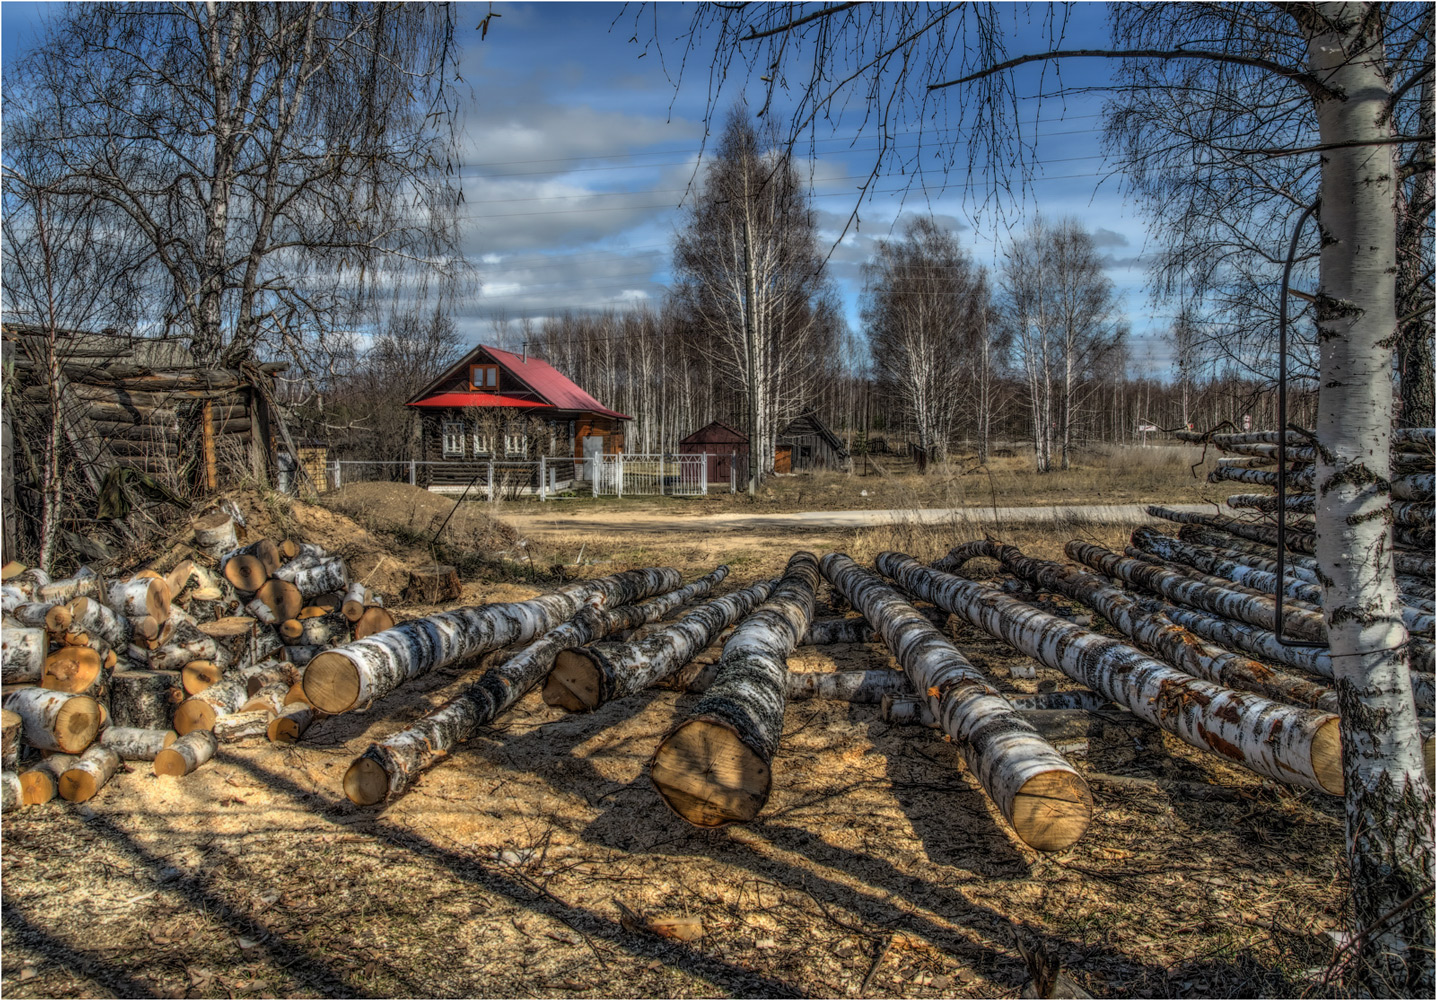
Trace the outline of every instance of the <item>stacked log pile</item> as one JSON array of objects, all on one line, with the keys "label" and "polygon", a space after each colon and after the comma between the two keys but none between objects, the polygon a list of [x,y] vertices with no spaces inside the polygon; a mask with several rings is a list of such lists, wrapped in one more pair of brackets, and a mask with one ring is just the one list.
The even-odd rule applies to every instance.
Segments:
[{"label": "stacked log pile", "polygon": [[15,775],[13,804],[37,804],[59,795],[79,802],[97,793],[125,760],[154,762],[155,774],[185,775],[213,756],[216,744],[275,732],[279,739],[294,729],[294,711],[278,726],[272,725],[296,698],[303,665],[316,653],[394,624],[376,596],[349,582],[344,560],[312,545],[259,539],[241,547],[233,518],[221,513],[195,522],[195,558],[181,560],[167,575],[145,570],[123,579],[107,580],[85,567],[69,579],[55,580],[36,570],[7,565],[3,589],[3,673],[6,728],[4,771]]}]

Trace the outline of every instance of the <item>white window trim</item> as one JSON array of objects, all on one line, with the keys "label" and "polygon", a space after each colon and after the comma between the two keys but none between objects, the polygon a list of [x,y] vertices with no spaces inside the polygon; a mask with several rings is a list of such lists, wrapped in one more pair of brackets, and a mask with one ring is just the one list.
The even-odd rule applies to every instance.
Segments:
[{"label": "white window trim", "polygon": [[528,444],[527,435],[522,433],[507,433],[504,435],[505,447],[505,453],[508,455],[526,455]]},{"label": "white window trim", "polygon": [[473,450],[475,456],[482,455],[491,455],[493,452],[492,441],[493,443],[493,435],[488,432],[474,432],[472,436]]},{"label": "white window trim", "polygon": [[442,425],[442,453],[445,458],[458,457],[463,457],[464,451],[464,424],[460,421],[444,421]]}]

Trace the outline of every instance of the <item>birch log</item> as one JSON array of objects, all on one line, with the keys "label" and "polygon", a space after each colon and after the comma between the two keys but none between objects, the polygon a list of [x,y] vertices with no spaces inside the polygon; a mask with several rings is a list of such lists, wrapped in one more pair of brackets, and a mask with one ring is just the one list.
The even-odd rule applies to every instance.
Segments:
[{"label": "birch log", "polygon": [[819,574],[817,560],[810,552],[797,552],[790,558],[785,572],[769,599],[741,623],[724,648],[716,679],[686,720],[661,741],[650,764],[649,777],[665,802],[678,815],[696,826],[711,827],[752,820],[762,808],[771,790],[771,762],[779,742],[786,703],[786,661],[812,620]]},{"label": "birch log", "polygon": [[[250,617],[227,616],[198,624],[197,628],[214,643],[215,651],[211,658],[222,672],[238,664],[255,645],[258,638],[257,620]],[[266,641],[266,647],[272,644]]]},{"label": "birch log", "polygon": [[101,720],[99,704],[90,697],[36,687],[27,687],[13,691],[4,698],[3,707],[20,715],[23,721],[22,733],[25,743],[40,750],[79,753],[89,746],[99,729]]},{"label": "birch log", "polygon": [[[844,701],[852,703],[879,704],[885,696],[912,693],[912,687],[906,675],[899,670],[884,669],[880,670],[844,670],[828,672],[805,672],[789,671],[786,677],[786,691],[789,700],[805,700],[814,699]],[[690,685],[689,690],[700,690]]]},{"label": "birch log", "polygon": [[219,567],[221,573],[237,590],[253,593],[280,567],[280,561],[277,548],[273,542],[267,539],[260,539],[250,545],[231,551],[220,558]]},{"label": "birch log", "polygon": [[1011,571],[1045,589],[1064,594],[1095,610],[1130,638],[1152,650],[1182,672],[1231,688],[1258,693],[1277,702],[1336,712],[1336,695],[1331,689],[1279,671],[1196,638],[1157,609],[1112,585],[1105,578],[1054,562],[1027,557],[1017,547],[984,540],[985,554],[998,560]]},{"label": "birch log", "polygon": [[279,632],[287,645],[296,645],[330,647],[347,642],[349,637],[350,621],[340,612],[331,612],[308,618],[292,619],[281,624]]},{"label": "birch log", "polygon": [[1080,840],[1090,823],[1093,805],[1090,791],[1078,773],[1007,701],[927,619],[893,589],[843,554],[831,553],[823,558],[822,569],[829,582],[877,627],[906,674],[961,753],[978,780],[1020,838],[1035,850],[1061,851]]},{"label": "birch log", "polygon": [[151,669],[166,670],[178,670],[193,660],[215,660],[220,656],[217,642],[196,624],[190,621],[181,620],[176,622],[168,639],[155,649],[149,652],[148,665]]},{"label": "birch log", "polygon": [[161,577],[137,577],[111,583],[108,594],[108,605],[118,613],[131,618],[148,616],[159,622],[168,621],[171,601],[168,585]]},{"label": "birch log", "polygon": [[414,620],[316,656],[307,666],[304,677],[304,692],[314,706],[328,714],[367,709],[373,702],[415,677],[514,643],[527,642],[572,615],[586,597],[595,593],[607,600],[638,585],[645,596],[678,586],[677,572],[670,570],[632,571],[568,586],[554,593],[523,602],[466,607]]},{"label": "birch log", "polygon": [[1198,748],[1211,751],[1274,780],[1340,795],[1343,788],[1338,717],[1331,714],[1281,705],[1256,695],[1232,690],[1186,675],[1122,642],[1099,635],[1028,606],[1015,599],[966,580],[926,568],[909,557],[889,552],[878,556],[878,569],[914,596],[947,609],[1038,660]]},{"label": "birch log", "polygon": [[218,510],[195,521],[193,525],[195,543],[197,548],[209,555],[217,557],[222,553],[235,549],[238,545],[237,528],[231,516]]},{"label": "birch log", "polygon": [[[1200,525],[1253,541],[1276,545],[1277,533],[1275,526],[1250,523],[1220,516],[1176,511],[1155,505],[1147,506],[1147,512],[1152,516],[1178,523]],[[1436,573],[1436,557],[1411,552],[1395,551],[1393,557],[1397,572],[1428,580]],[[1286,536],[1286,549],[1308,555],[1315,554],[1316,536],[1309,532],[1289,530]]]},{"label": "birch log", "polygon": [[87,694],[103,700],[108,687],[101,654],[88,646],[69,646],[50,654],[46,659],[44,675],[41,682],[43,687],[66,692]]},{"label": "birch log", "polygon": [[43,628],[14,628],[6,626],[0,629],[0,680],[4,683],[37,683],[43,678],[45,662],[49,646],[47,631]]},{"label": "birch log", "polygon": [[815,620],[800,641],[799,645],[822,645],[868,643],[882,641],[880,633],[864,618],[860,616],[835,619]]},{"label": "birch log", "polygon": [[18,763],[23,721],[20,715],[8,709],[0,710],[0,768],[7,770],[15,770]]},{"label": "birch log", "polygon": [[71,615],[70,629],[101,636],[114,648],[122,650],[129,645],[133,637],[133,626],[129,618],[116,612],[96,598],[80,597],[69,603]]},{"label": "birch log", "polygon": [[247,710],[219,716],[215,721],[212,732],[218,743],[231,743],[248,739],[267,738],[269,724],[275,717],[276,713],[270,711],[266,709]]},{"label": "birch log", "polygon": [[22,786],[18,775],[14,770],[6,770],[0,771],[0,812],[8,812],[23,804],[23,797]]},{"label": "birch log", "polygon": [[369,602],[367,589],[360,581],[352,581],[345,591],[341,607],[343,615],[351,622],[358,621]]},{"label": "birch log", "polygon": [[283,682],[286,688],[297,679],[297,669],[294,665],[277,661],[267,661],[231,671],[220,682],[185,700],[174,711],[173,727],[181,736],[198,729],[213,730],[219,718],[238,712],[255,692],[266,685]]},{"label": "birch log", "polygon": [[267,734],[271,742],[290,744],[298,742],[310,725],[322,716],[308,704],[301,702],[294,702],[284,706],[278,714],[268,723]]},{"label": "birch log", "polygon": [[169,728],[175,708],[183,698],[182,676],[176,671],[117,670],[110,677],[110,701],[115,725],[133,728],[165,730]]},{"label": "birch log", "polygon": [[21,802],[25,805],[37,805],[49,803],[58,795],[58,785],[60,776],[72,767],[78,760],[77,756],[57,753],[49,755],[19,774],[21,789]]},{"label": "birch log", "polygon": [[[370,747],[351,766],[344,777],[344,790],[351,800],[365,806],[393,800],[406,792],[423,770],[512,706],[546,675],[556,656],[574,642],[630,623],[655,619],[700,593],[705,593],[728,573],[726,566],[680,590],[675,570],[649,570],[624,582],[627,589],[608,595],[590,594],[586,602],[609,600],[625,602],[608,614],[596,606],[587,607],[572,619],[549,630],[545,635],[502,663],[494,665],[450,701],[415,724]],[[667,594],[641,604],[634,603],[639,597],[670,584]]]},{"label": "birch log", "polygon": [[274,577],[294,585],[304,598],[332,591],[343,591],[348,585],[348,571],[344,560],[336,556],[308,563],[296,560],[279,567],[274,573]]},{"label": "birch log", "polygon": [[544,689],[545,703],[572,711],[593,710],[607,702],[642,690],[679,670],[713,642],[714,638],[771,596],[775,581],[762,581],[747,588],[701,604],[673,622],[650,633],[641,640],[624,643],[599,643],[563,651],[555,661],[555,669]]},{"label": "birch log", "polygon": [[251,608],[256,601],[263,604],[270,610],[277,621],[281,621],[294,618],[304,605],[304,596],[300,589],[290,582],[276,577],[265,581],[255,592],[254,600],[250,602]]},{"label": "birch log", "polygon": [[89,567],[81,567],[72,577],[51,582],[38,588],[35,596],[42,602],[66,602],[82,596],[89,597],[99,597],[101,593],[101,577]]},{"label": "birch log", "polygon": [[165,748],[156,755],[153,766],[154,775],[180,777],[191,773],[214,756],[218,745],[215,735],[210,730],[195,730],[176,739],[169,747]]},{"label": "birch log", "polygon": [[100,734],[96,744],[113,750],[123,760],[140,760],[152,762],[157,754],[177,739],[177,734],[169,729],[144,729],[111,726],[106,728]]},{"label": "birch log", "polygon": [[97,743],[85,751],[59,778],[58,791],[61,797],[70,802],[84,802],[93,797],[110,779],[119,768],[121,760],[115,750]]}]

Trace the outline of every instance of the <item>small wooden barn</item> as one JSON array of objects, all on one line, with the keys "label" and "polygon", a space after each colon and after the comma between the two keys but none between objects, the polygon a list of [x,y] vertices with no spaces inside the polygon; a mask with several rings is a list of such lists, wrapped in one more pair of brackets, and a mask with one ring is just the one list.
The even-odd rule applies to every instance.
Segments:
[{"label": "small wooden barn", "polygon": [[815,469],[847,470],[851,468],[851,455],[840,439],[822,422],[815,412],[808,411],[791,422],[778,433],[775,440],[775,471],[782,473],[808,471]]},{"label": "small wooden barn", "polygon": [[199,367],[181,339],[133,337],[115,332],[59,331],[53,354],[57,367],[52,380],[46,331],[38,327],[8,323],[2,325],[5,366],[14,372],[5,394],[17,412],[6,414],[16,440],[7,474],[23,485],[40,483],[44,442],[53,416],[58,416],[64,462],[97,493],[112,467],[141,471],[180,495],[217,488],[222,480],[242,477],[271,482],[276,468],[272,380],[288,363],[254,364],[231,370]]},{"label": "small wooden barn", "polygon": [[746,435],[723,423],[715,420],[682,439],[678,445],[678,453],[692,455],[707,454],[707,480],[710,486],[729,482],[746,483],[748,476],[749,441]]}]

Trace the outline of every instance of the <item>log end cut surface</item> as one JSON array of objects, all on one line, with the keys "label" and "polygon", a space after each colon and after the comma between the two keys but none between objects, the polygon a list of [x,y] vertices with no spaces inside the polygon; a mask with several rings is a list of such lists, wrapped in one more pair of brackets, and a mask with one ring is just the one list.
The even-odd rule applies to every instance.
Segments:
[{"label": "log end cut surface", "polygon": [[1046,771],[1028,780],[1016,794],[1012,808],[1012,826],[1020,838],[1035,850],[1050,852],[1062,850],[1075,844],[1085,833],[1091,821],[1093,803],[1089,788],[1079,775],[1065,771]]},{"label": "log end cut surface", "polygon": [[571,712],[595,710],[599,704],[599,685],[600,671],[586,651],[581,649],[569,649],[559,653],[542,691],[543,700],[549,706],[562,708]]},{"label": "log end cut surface", "polygon": [[57,793],[56,782],[52,775],[42,770],[32,770],[20,774],[21,790],[21,800],[24,805],[46,804],[54,799]]},{"label": "log end cut surface", "polygon": [[1341,742],[1338,719],[1332,719],[1320,728],[1312,740],[1312,770],[1324,790],[1333,795],[1340,796],[1344,794],[1344,778],[1341,762]]},{"label": "log end cut surface", "polygon": [[169,776],[182,777],[187,773],[188,769],[187,763],[183,755],[178,751],[166,747],[156,754],[153,763],[153,774],[160,776]]},{"label": "log end cut surface", "polygon": [[98,785],[94,776],[87,772],[76,768],[64,772],[60,777],[58,783],[58,790],[61,798],[71,802],[86,802],[95,795],[98,789]]},{"label": "log end cut surface", "polygon": [[389,790],[389,776],[381,764],[369,757],[363,756],[356,760],[346,772],[343,782],[344,791],[350,800],[359,805],[368,806],[378,804],[384,800]]},{"label": "log end cut surface", "polygon": [[206,702],[188,699],[176,708],[173,717],[173,729],[181,735],[197,730],[213,730],[217,717],[214,707]]},{"label": "log end cut surface", "polygon": [[86,696],[76,696],[68,699],[57,712],[54,729],[55,738],[60,750],[69,753],[80,753],[92,743],[101,726],[101,712],[99,704],[93,699]]},{"label": "log end cut surface", "polygon": [[716,827],[735,822],[747,822],[755,817],[767,800],[771,786],[771,772],[768,764],[743,743],[731,728],[716,720],[701,718],[688,721],[665,739],[656,751],[650,770],[650,777],[666,804],[688,822],[701,827]]},{"label": "log end cut surface", "polygon": [[325,652],[315,657],[306,668],[303,679],[304,694],[315,708],[328,714],[338,714],[349,710],[356,702],[359,692],[360,680],[357,668],[349,658],[334,652]]}]

